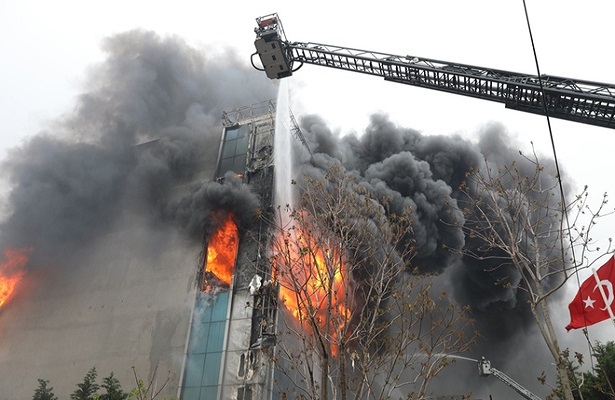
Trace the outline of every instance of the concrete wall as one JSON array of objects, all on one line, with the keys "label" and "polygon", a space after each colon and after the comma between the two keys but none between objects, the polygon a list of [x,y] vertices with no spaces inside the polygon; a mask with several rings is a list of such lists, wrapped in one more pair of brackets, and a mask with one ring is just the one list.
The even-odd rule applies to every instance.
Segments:
[{"label": "concrete wall", "polygon": [[[128,202],[117,205],[119,216],[112,229],[77,248],[68,248],[62,257],[39,264],[29,271],[10,304],[0,310],[0,400],[19,400],[32,398],[39,377],[49,381],[59,399],[67,399],[91,367],[97,367],[99,385],[112,371],[127,392],[136,386],[132,366],[144,381],[149,381],[155,373],[158,388],[169,379],[159,398],[176,396],[179,388],[188,331],[195,298],[197,272],[202,268],[203,247],[198,238],[187,239],[173,222],[153,218],[141,206]],[[219,146],[201,148],[202,161],[192,174],[181,178],[168,196],[177,199],[188,193],[192,184],[212,181],[215,170]],[[137,153],[147,146],[157,146],[155,141],[136,148]]]},{"label": "concrete wall", "polygon": [[99,375],[99,384],[112,370],[126,391],[134,387],[133,366],[144,380],[150,378],[158,366],[157,379],[159,386],[169,377],[164,393],[167,397],[176,395],[178,386],[195,287],[194,281],[198,267],[201,247],[187,242],[171,231],[154,231],[149,227],[134,227],[99,237],[95,244],[66,255],[65,265],[31,273],[12,305],[0,312],[0,399],[22,399],[31,398],[39,378],[48,379],[56,395],[66,399],[82,380],[89,368],[96,365]]}]

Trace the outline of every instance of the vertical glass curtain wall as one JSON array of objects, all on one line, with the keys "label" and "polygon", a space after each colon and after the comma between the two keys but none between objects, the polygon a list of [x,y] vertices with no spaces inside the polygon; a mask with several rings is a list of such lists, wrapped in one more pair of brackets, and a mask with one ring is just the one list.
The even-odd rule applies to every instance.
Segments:
[{"label": "vertical glass curtain wall", "polygon": [[227,322],[226,320],[229,301],[229,290],[215,294],[199,292],[197,296],[190,335],[186,361],[182,394],[182,400],[217,400],[221,363],[225,334]]},{"label": "vertical glass curtain wall", "polygon": [[223,176],[226,172],[231,171],[240,174],[245,172],[248,147],[249,129],[249,125],[240,125],[226,128],[223,141],[217,176]]}]

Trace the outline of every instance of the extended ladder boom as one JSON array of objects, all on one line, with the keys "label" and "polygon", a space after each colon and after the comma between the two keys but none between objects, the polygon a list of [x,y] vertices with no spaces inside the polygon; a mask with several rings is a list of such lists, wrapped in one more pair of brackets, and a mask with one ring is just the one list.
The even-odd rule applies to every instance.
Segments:
[{"label": "extended ladder boom", "polygon": [[491,366],[490,362],[483,357],[479,362],[479,376],[487,376],[491,375],[497,378],[513,389],[523,397],[528,400],[542,400],[538,397],[525,388],[508,376],[502,372],[492,367]]},{"label": "extended ladder boom", "polygon": [[411,56],[402,56],[315,43],[289,42],[286,38],[277,13],[257,19],[256,37],[255,45],[265,72],[270,79],[277,79],[289,76],[304,64],[318,65],[383,77],[385,80],[438,90],[503,103],[508,108],[543,115],[547,114],[552,117],[615,129],[615,85],[545,75],[537,76]]}]

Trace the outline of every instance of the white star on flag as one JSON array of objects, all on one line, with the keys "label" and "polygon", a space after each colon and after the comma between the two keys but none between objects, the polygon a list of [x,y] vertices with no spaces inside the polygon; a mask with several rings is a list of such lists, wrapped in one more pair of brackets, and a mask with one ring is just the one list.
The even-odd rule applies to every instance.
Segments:
[{"label": "white star on flag", "polygon": [[585,308],[594,308],[593,302],[594,304],[595,302],[596,301],[592,299],[588,296],[586,300],[583,300],[583,301],[585,304]]}]

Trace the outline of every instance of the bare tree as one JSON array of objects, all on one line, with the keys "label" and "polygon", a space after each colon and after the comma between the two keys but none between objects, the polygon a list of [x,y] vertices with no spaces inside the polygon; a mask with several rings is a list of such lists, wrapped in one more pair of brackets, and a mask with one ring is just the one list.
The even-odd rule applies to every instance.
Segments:
[{"label": "bare tree", "polygon": [[464,333],[471,323],[464,309],[459,309],[444,293],[434,294],[430,278],[412,271],[413,245],[410,212],[397,215],[388,212],[387,199],[374,197],[338,165],[334,165],[323,179],[306,178],[299,209],[290,211],[290,222],[280,227],[274,243],[273,266],[287,312],[281,314],[281,336],[277,346],[276,361],[278,369],[286,375],[283,383],[282,398],[315,399],[357,399],[422,398],[428,391],[429,382],[452,361],[448,356],[467,351],[475,336]]},{"label": "bare tree", "polygon": [[583,267],[592,264],[588,259],[611,251],[610,242],[606,250],[601,250],[591,236],[591,231],[600,217],[606,214],[607,197],[606,193],[597,209],[592,210],[588,203],[587,187],[568,204],[562,199],[563,191],[556,176],[550,174],[534,153],[532,158],[522,156],[519,160],[497,170],[491,169],[486,161],[484,169],[471,171],[461,189],[465,194],[464,214],[466,218],[464,228],[467,238],[475,244],[466,248],[466,254],[479,260],[489,260],[496,263],[497,268],[509,268],[517,271],[520,282],[502,282],[502,284],[526,292],[530,309],[539,330],[554,360],[562,386],[562,392],[567,400],[573,399],[566,369],[566,360],[561,351],[548,309],[547,298],[561,288],[570,276]]}]

